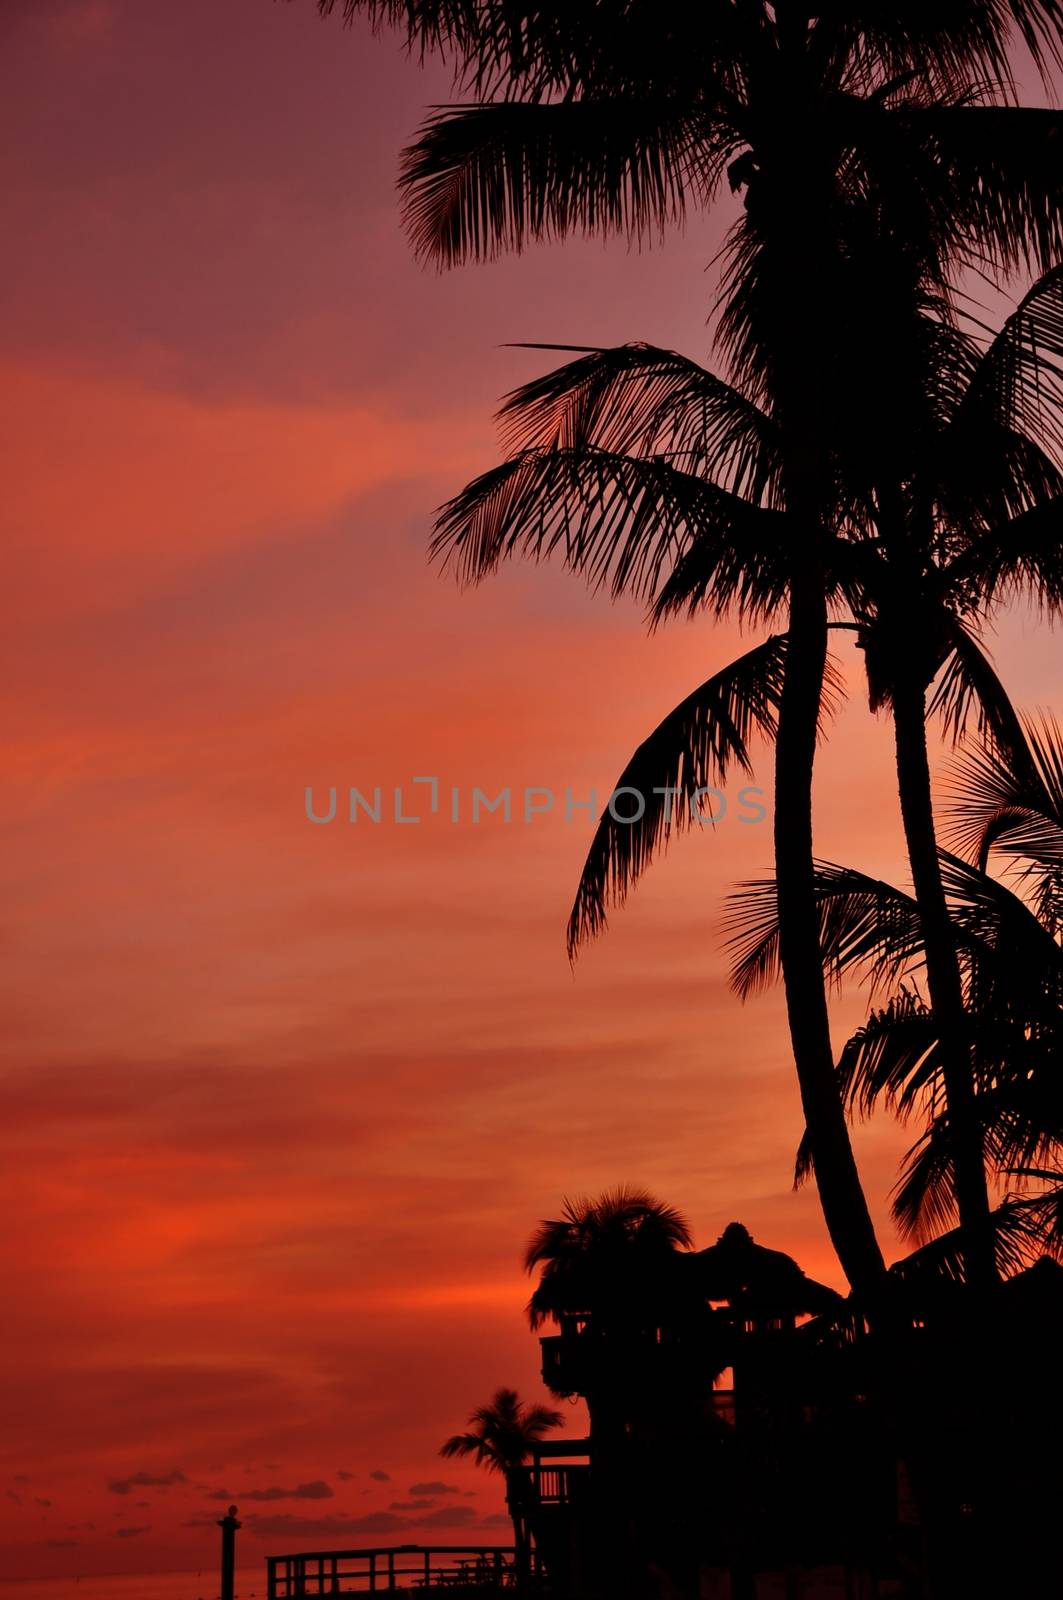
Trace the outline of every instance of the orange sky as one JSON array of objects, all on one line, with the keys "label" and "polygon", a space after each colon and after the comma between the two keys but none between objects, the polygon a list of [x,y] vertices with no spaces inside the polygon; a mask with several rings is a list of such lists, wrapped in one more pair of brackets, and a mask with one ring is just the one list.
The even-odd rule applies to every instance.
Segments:
[{"label": "orange sky", "polygon": [[[715,920],[727,883],[769,866],[771,829],[734,824],[681,842],[572,975],[562,927],[591,828],[584,819],[313,828],[303,816],[304,787],[390,786],[435,773],[443,784],[608,790],[629,752],[659,716],[740,647],[735,629],[685,625],[647,641],[636,609],[591,596],[560,572],[514,567],[473,595],[427,571],[424,550],[432,507],[497,455],[490,414],[498,396],[546,360],[505,341],[653,339],[704,358],[720,226],[698,226],[647,256],[582,243],[440,278],[414,265],[399,231],[392,185],[398,149],[449,80],[405,61],[394,42],[318,23],[312,1],[8,0],[0,16],[0,145],[8,244],[0,260],[0,447],[6,554],[3,696],[6,1353],[0,1458],[6,1570],[29,1574],[210,1564],[220,1500],[241,1502],[246,1561],[288,1546],[497,1533],[498,1487],[435,1457],[438,1442],[502,1381],[539,1398],[536,1344],[522,1322],[521,1242],[564,1194],[637,1180],[685,1209],[705,1245],[733,1218],[838,1283],[813,1196],[788,1189],[799,1118],[777,994],[744,1008],[729,995]],[[867,715],[858,691],[823,752],[817,845],[822,854],[900,877],[887,728]],[[1056,640],[1018,616],[1003,626],[996,653],[1021,705],[1056,705]],[[887,1126],[857,1133],[869,1190],[882,1216],[899,1140]],[[866,1003],[857,990],[839,1004],[838,1039]]]}]

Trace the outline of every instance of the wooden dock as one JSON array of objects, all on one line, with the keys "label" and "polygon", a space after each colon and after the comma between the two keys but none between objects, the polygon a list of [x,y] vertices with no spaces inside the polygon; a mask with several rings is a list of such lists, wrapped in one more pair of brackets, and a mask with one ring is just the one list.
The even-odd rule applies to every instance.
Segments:
[{"label": "wooden dock", "polygon": [[[427,1547],[410,1544],[393,1547],[298,1553],[267,1557],[268,1600],[316,1600],[320,1597],[404,1592],[408,1594],[443,1589],[455,1600],[467,1595],[481,1600],[515,1587],[515,1552],[513,1546],[473,1545]],[[538,1565],[533,1552],[533,1577],[538,1577]]]}]

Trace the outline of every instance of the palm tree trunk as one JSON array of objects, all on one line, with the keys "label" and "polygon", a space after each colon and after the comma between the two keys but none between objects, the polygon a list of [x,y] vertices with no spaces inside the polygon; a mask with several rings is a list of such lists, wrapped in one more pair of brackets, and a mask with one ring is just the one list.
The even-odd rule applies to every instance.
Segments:
[{"label": "palm tree trunk", "polygon": [[526,1523],[520,1507],[515,1473],[506,1473],[506,1505],[513,1525],[514,1535],[514,1570],[515,1582],[518,1593],[525,1594],[528,1590],[530,1575],[530,1550]]},{"label": "palm tree trunk", "polygon": [[812,781],[827,645],[827,613],[822,576],[812,559],[802,563],[791,584],[789,636],[776,742],[774,829],[780,952],[790,1034],[823,1215],[834,1247],[853,1290],[875,1298],[886,1270],[859,1177],[834,1068],[815,890],[812,824]]},{"label": "palm tree trunk", "polygon": [[886,1271],[861,1185],[835,1073],[816,904],[812,817],[813,772],[827,652],[827,603],[819,530],[832,499],[830,391],[838,354],[822,333],[834,324],[830,285],[837,280],[835,153],[825,151],[804,97],[810,18],[796,11],[779,37],[791,59],[785,73],[758,87],[771,133],[760,140],[761,169],[755,189],[758,232],[763,242],[760,339],[770,358],[770,393],[784,442],[783,484],[787,509],[804,530],[804,545],[794,562],[789,585],[789,638],[778,714],[774,795],[774,836],[780,955],[791,1041],[822,1210],[830,1237],[851,1287],[867,1299],[878,1300]]},{"label": "palm tree trunk", "polygon": [[960,1224],[964,1234],[965,1269],[968,1282],[984,1288],[998,1281],[991,1227],[983,1143],[974,1088],[969,1030],[954,936],[940,870],[926,735],[926,689],[917,673],[899,673],[892,685],[897,774],[904,832],[923,934],[928,988],[942,1055],[942,1074],[952,1135],[954,1184]]}]

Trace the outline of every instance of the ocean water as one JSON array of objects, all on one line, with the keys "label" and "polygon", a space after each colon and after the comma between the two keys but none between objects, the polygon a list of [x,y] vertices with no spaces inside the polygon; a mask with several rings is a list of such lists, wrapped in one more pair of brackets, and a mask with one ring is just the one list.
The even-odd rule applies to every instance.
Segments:
[{"label": "ocean water", "polygon": [[[0,1600],[218,1600],[218,1573],[207,1569],[200,1571],[56,1579],[31,1579],[0,1582]],[[266,1572],[264,1561],[259,1569],[252,1568],[237,1576],[236,1600],[266,1600]]]}]

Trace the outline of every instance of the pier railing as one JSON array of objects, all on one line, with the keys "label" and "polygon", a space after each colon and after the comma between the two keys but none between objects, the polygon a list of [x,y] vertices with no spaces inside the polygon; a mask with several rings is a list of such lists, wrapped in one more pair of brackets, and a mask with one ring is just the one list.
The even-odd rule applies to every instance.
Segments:
[{"label": "pier railing", "polygon": [[[403,1591],[447,1590],[455,1600],[465,1596],[487,1595],[516,1586],[515,1552],[512,1546],[433,1546],[403,1545],[398,1547],[299,1553],[267,1557],[269,1600],[316,1600],[321,1597]],[[532,1576],[537,1576],[537,1557],[532,1553]]]}]

